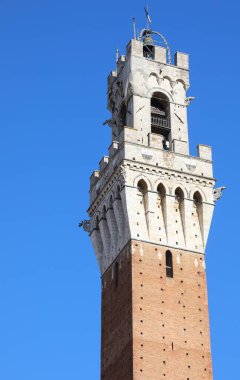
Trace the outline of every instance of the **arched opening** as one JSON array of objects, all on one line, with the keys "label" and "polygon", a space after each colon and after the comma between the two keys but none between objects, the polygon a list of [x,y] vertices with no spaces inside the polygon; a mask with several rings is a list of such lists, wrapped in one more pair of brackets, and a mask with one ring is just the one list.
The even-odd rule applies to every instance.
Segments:
[{"label": "arched opening", "polygon": [[181,203],[184,199],[184,194],[183,190],[179,187],[177,187],[175,191],[175,200],[179,203]]},{"label": "arched opening", "polygon": [[112,209],[113,209],[113,197],[111,194],[109,201],[109,208]]},{"label": "arched opening", "polygon": [[[139,180],[137,185],[139,193],[138,194],[140,203],[139,208],[140,211],[141,209],[142,217],[141,222],[145,225],[147,229],[147,233],[149,233],[149,221],[148,202],[148,187],[146,182],[142,179],[140,180]],[[145,224],[144,221],[144,217],[145,219]]]},{"label": "arched opening", "polygon": [[197,208],[198,207],[202,204],[202,197],[199,191],[196,191],[193,196],[194,204]]},{"label": "arched opening", "polygon": [[170,129],[171,131],[170,122],[170,107],[169,100],[165,94],[159,93],[154,93],[151,99],[151,132],[155,134],[157,134],[163,136],[163,148],[167,150],[169,149]]},{"label": "arched opening", "polygon": [[119,284],[119,265],[117,261],[114,266],[114,279],[115,289],[117,289]]},{"label": "arched opening", "polygon": [[160,183],[157,188],[158,197],[157,198],[157,205],[159,210],[158,215],[158,223],[160,222],[159,228],[161,236],[161,238],[165,238],[166,240],[167,234],[167,214],[166,195],[166,189],[164,185]]},{"label": "arched opening", "polygon": [[159,194],[160,199],[163,199],[166,195],[166,190],[163,184],[159,184],[157,188],[158,196]]},{"label": "arched opening", "polygon": [[121,190],[119,185],[118,184],[116,191],[116,199],[121,200]]},{"label": "arched opening", "polygon": [[178,225],[177,232],[178,236],[177,241],[178,245],[180,241],[181,243],[179,244],[184,244],[185,235],[186,231],[186,216],[185,209],[184,194],[183,190],[179,187],[177,187],[175,191],[175,201],[174,208],[176,213],[175,217],[177,221]]},{"label": "arched opening", "polygon": [[138,189],[142,194],[144,196],[147,192],[148,188],[146,183],[142,178],[138,183],[137,185]]},{"label": "arched opening", "polygon": [[143,41],[143,56],[146,58],[150,59],[154,59],[155,52],[154,43],[151,34],[147,31],[146,30],[145,35]]},{"label": "arched opening", "polygon": [[119,114],[119,124],[120,132],[124,127],[125,125],[126,127],[126,121],[127,109],[125,104],[124,102],[121,106]]},{"label": "arched opening", "polygon": [[196,191],[193,196],[193,205],[192,216],[194,219],[195,223],[195,239],[197,236],[201,236],[201,240],[197,242],[197,240],[195,240],[196,242],[196,248],[200,246],[201,246],[202,243],[204,247],[204,231],[203,212],[203,200],[202,196],[199,191]]},{"label": "arched opening", "polygon": [[121,193],[121,189],[120,184],[118,184],[116,189],[115,198],[113,203],[113,207],[115,218],[117,225],[119,233],[119,239],[124,239],[124,235],[126,230],[126,225],[125,220],[126,220],[125,216],[123,203]]},{"label": "arched opening", "polygon": [[106,206],[104,205],[102,212],[102,219],[106,219],[106,215],[107,209],[106,211]]},{"label": "arched opening", "polygon": [[146,58],[154,60],[152,59],[154,59],[154,55],[155,51],[154,46],[148,45],[143,45],[143,56]]},{"label": "arched opening", "polygon": [[99,216],[97,215],[95,222],[95,229],[98,230],[99,230]]},{"label": "arched opening", "polygon": [[170,278],[173,278],[173,264],[172,253],[170,251],[166,251],[166,276]]}]

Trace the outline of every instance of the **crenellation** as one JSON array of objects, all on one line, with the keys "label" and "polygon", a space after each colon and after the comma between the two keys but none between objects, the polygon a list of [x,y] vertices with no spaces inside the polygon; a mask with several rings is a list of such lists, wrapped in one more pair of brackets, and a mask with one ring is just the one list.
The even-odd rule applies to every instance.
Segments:
[{"label": "crenellation", "polygon": [[112,158],[114,156],[118,149],[119,143],[117,141],[113,141],[108,150],[109,152],[109,157]]},{"label": "crenellation", "polygon": [[188,70],[189,68],[189,55],[185,53],[180,52],[176,52],[174,57],[174,61],[175,65],[181,68],[181,69],[185,69]]},{"label": "crenellation", "polygon": [[165,64],[167,63],[166,58],[167,53],[166,48],[160,46],[156,46],[155,49],[155,55],[154,60],[157,62]]},{"label": "crenellation", "polygon": [[90,178],[90,186],[91,188],[95,186],[95,185],[99,179],[99,171],[97,170],[95,170],[92,174]]},{"label": "crenellation", "polygon": [[212,161],[212,148],[209,146],[201,144],[200,143],[197,147],[198,152],[198,156],[203,159],[206,160]]},{"label": "crenellation", "polygon": [[109,157],[107,156],[103,156],[103,157],[99,163],[99,167],[100,173],[101,175],[101,173],[107,166],[109,162]]}]

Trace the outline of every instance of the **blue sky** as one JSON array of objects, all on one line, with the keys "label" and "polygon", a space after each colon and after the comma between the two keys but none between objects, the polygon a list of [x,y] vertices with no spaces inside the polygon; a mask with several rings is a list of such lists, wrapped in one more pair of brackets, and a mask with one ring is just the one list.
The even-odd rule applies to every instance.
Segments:
[{"label": "blue sky", "polygon": [[[100,357],[100,275],[88,236],[77,227],[79,220],[87,216],[89,177],[110,145],[110,130],[101,124],[109,115],[106,109],[106,77],[115,65],[114,59],[117,46],[124,55],[126,45],[132,36],[131,17],[136,16],[138,29],[145,25],[143,8],[146,2],[140,0],[115,2],[94,0],[90,2],[59,0],[0,0],[0,153],[1,157],[0,216],[1,231],[0,248],[0,378],[6,380],[60,380],[99,379]],[[153,28],[165,35],[173,53],[177,50],[190,53],[191,83],[189,94],[197,97],[189,109],[189,129],[192,155],[196,153],[195,147],[199,142],[213,146],[214,173],[218,186],[225,185],[227,189],[216,207],[207,250],[207,267],[214,377],[218,380],[237,379],[239,370],[239,314],[240,306],[238,269],[240,264],[239,245],[239,140],[240,136],[239,91],[239,39],[240,33],[239,20],[240,4],[237,0],[221,1],[164,1],[149,0]]]}]

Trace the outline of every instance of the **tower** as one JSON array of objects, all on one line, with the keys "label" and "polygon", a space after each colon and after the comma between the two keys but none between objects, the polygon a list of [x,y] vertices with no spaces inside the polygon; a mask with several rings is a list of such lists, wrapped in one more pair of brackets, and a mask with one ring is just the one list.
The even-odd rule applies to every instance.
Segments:
[{"label": "tower", "polygon": [[[82,223],[85,230],[89,232],[102,276],[102,311],[101,380],[161,380],[197,380],[212,379],[212,372],[206,279],[205,252],[215,201],[220,197],[222,188],[214,190],[215,181],[213,177],[211,146],[198,145],[198,157],[192,157],[189,153],[187,110],[192,98],[186,95],[189,85],[189,59],[187,54],[176,52],[173,65],[170,60],[170,49],[165,39],[160,33],[144,28],[138,38],[130,41],[126,49],[126,55],[119,56],[116,70],[111,72],[108,78],[108,107],[112,118],[106,122],[111,127],[112,139],[108,156],[104,156],[99,163],[99,170],[94,171],[90,180],[90,195],[89,220]],[[165,47],[156,44],[153,39],[153,35],[160,37]]]}]

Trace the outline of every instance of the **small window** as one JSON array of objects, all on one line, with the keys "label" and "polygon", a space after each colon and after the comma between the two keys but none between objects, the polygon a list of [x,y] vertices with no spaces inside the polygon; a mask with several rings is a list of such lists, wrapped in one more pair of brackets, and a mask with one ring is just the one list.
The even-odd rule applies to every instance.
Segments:
[{"label": "small window", "polygon": [[173,278],[173,266],[172,253],[169,251],[167,251],[166,254],[166,276],[170,278]]},{"label": "small window", "polygon": [[119,266],[118,262],[116,262],[114,268],[114,275],[115,289],[119,288],[118,287],[119,281]]}]

